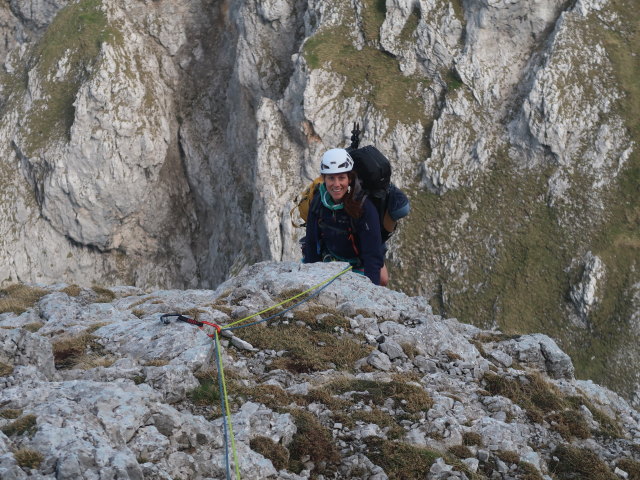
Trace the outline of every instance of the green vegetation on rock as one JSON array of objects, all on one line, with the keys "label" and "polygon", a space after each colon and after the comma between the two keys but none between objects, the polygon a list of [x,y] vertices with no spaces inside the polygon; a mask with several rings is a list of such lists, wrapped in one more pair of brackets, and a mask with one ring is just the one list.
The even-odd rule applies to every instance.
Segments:
[{"label": "green vegetation on rock", "polygon": [[385,19],[386,13],[386,0],[363,0],[363,12],[362,10],[363,27],[365,39],[368,43],[375,44],[379,43],[380,37],[380,29]]},{"label": "green vegetation on rock", "polygon": [[41,81],[41,88],[44,94],[43,98],[36,100],[27,113],[23,123],[24,134],[27,139],[27,153],[32,154],[50,144],[57,139],[67,139],[75,114],[74,103],[81,84],[90,76],[99,57],[102,43],[120,38],[120,34],[108,22],[100,0],[82,0],[76,3],[71,3],[59,11],[30,55],[26,70],[36,74]]},{"label": "green vegetation on rock", "polygon": [[418,27],[421,14],[419,4],[416,4],[413,9],[411,14],[407,20],[401,32],[399,37],[402,41],[407,42],[415,41],[413,40],[414,34]]},{"label": "green vegetation on rock", "polygon": [[[637,154],[629,159],[629,164],[606,194],[607,214],[600,220],[583,221],[590,204],[590,183],[576,172],[568,195],[574,203],[550,206],[547,198],[548,181],[553,172],[551,167],[515,173],[513,163],[502,154],[495,158],[493,168],[471,186],[438,195],[416,189],[411,196],[412,214],[402,225],[398,238],[404,258],[411,258],[415,271],[428,272],[433,288],[425,291],[412,275],[405,275],[390,262],[392,287],[408,293],[426,295],[438,313],[487,328],[496,326],[509,335],[542,332],[553,337],[572,357],[579,378],[590,378],[623,393],[632,386],[627,380],[633,372],[632,365],[621,363],[612,368],[615,355],[630,342],[636,342],[627,333],[632,303],[630,297],[640,264],[640,210],[639,199],[640,172]],[[589,251],[600,257],[606,266],[606,283],[598,293],[599,299],[584,328],[577,328],[569,319],[575,312],[569,298],[571,287],[581,280],[582,266],[574,264]]]},{"label": "green vegetation on rock", "polygon": [[399,121],[405,123],[414,123],[422,120],[424,116],[424,104],[421,94],[430,82],[425,78],[416,75],[408,76],[403,75],[395,58],[379,48],[379,32],[385,13],[384,3],[377,0],[365,1],[363,14],[365,45],[360,51],[355,47],[351,28],[345,25],[338,26],[319,31],[305,42],[304,55],[308,66],[312,69],[325,68],[344,77],[345,83],[342,92],[343,97],[360,97],[371,104],[377,109],[384,112],[392,125]]}]

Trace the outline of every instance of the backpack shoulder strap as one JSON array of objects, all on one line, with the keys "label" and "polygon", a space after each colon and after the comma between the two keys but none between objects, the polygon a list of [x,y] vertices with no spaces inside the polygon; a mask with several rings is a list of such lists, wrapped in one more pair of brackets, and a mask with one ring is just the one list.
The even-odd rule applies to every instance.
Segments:
[{"label": "backpack shoulder strap", "polygon": [[315,188],[309,209],[309,212],[313,212],[318,216],[320,209],[321,206],[320,189],[318,184]]}]

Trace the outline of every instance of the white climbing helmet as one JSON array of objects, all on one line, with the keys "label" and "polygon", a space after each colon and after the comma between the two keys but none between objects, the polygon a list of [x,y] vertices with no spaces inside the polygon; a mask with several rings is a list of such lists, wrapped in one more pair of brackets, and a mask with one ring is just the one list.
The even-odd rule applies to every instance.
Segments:
[{"label": "white climbing helmet", "polygon": [[341,148],[335,148],[327,151],[323,154],[320,167],[320,174],[332,174],[343,173],[351,171],[353,169],[354,161],[346,150]]}]

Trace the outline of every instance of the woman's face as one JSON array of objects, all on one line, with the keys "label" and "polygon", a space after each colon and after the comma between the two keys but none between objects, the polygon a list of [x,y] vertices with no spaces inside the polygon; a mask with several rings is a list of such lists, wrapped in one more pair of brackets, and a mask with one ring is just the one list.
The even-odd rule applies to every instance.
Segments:
[{"label": "woman's face", "polygon": [[347,192],[347,189],[349,185],[349,178],[347,173],[339,173],[337,174],[326,174],[324,177],[324,182],[327,190],[335,203],[340,203],[343,199]]}]

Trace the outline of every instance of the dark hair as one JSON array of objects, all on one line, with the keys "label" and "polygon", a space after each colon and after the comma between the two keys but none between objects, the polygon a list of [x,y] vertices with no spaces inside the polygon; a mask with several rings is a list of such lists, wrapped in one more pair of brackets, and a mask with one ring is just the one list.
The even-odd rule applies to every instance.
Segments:
[{"label": "dark hair", "polygon": [[358,187],[358,179],[357,174],[354,170],[347,172],[349,180],[349,186],[351,187],[344,197],[343,201],[345,210],[348,215],[354,218],[359,218],[363,216],[362,198],[360,190]]}]

